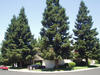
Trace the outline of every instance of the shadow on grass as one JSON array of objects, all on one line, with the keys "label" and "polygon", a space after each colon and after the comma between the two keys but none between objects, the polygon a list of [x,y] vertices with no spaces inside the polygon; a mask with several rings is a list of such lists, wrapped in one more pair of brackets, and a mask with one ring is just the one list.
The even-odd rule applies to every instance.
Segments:
[{"label": "shadow on grass", "polygon": [[73,69],[70,68],[60,68],[56,69],[40,69],[43,71],[68,71]]},{"label": "shadow on grass", "polygon": [[99,66],[93,65],[89,65],[88,68],[94,68]]},{"label": "shadow on grass", "polygon": [[27,67],[25,67],[10,67],[10,69],[23,69]]},{"label": "shadow on grass", "polygon": [[[74,66],[73,68],[64,68],[52,69],[41,69],[41,71],[69,71],[74,70]],[[91,68],[95,68],[99,66],[94,65],[90,65],[88,66],[77,66],[80,67],[85,68],[83,67]]]}]

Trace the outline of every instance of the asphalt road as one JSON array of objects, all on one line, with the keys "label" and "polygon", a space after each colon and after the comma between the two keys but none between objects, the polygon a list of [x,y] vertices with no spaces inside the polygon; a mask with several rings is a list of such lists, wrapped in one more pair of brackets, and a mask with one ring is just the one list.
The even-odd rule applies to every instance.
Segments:
[{"label": "asphalt road", "polygon": [[62,72],[58,73],[35,73],[21,72],[16,72],[6,71],[0,70],[0,75],[100,75],[100,68],[96,69],[94,69],[85,71],[75,72],[66,72],[60,73]]}]

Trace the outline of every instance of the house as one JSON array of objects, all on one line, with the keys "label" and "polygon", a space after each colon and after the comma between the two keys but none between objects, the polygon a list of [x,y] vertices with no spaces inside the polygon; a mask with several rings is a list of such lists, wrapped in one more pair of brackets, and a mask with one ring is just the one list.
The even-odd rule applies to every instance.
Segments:
[{"label": "house", "polygon": [[[42,66],[45,66],[47,68],[54,68],[55,66],[55,60],[46,60],[41,57],[40,56],[36,54],[34,57],[33,62],[34,65],[36,62],[40,62]],[[72,60],[68,59],[62,59],[64,60],[59,60],[58,63],[58,65],[62,65],[66,63],[72,62]]]}]

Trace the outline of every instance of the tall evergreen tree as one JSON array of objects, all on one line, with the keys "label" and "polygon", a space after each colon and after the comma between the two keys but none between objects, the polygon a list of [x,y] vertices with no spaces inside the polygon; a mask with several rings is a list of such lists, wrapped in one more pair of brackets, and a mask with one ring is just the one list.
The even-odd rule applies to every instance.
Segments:
[{"label": "tall evergreen tree", "polygon": [[7,28],[7,31],[5,35],[5,41],[3,43],[2,50],[2,54],[4,58],[9,59],[7,60],[13,63],[19,63],[21,67],[22,66],[26,65],[31,62],[31,59],[34,53],[32,49],[34,48],[31,46],[32,40],[34,40],[34,39],[31,33],[30,28],[28,25],[28,21],[25,14],[24,8],[23,7],[20,11],[20,13],[18,17],[16,19],[15,15],[11,21],[11,25],[10,23],[8,30]]},{"label": "tall evergreen tree", "polygon": [[58,59],[56,60],[60,59],[69,58],[70,54],[70,42],[69,38],[70,38],[68,30],[69,30],[69,25],[68,27],[69,21],[68,23],[68,18],[65,13],[65,9],[59,4],[59,0],[46,0],[46,4],[47,6],[43,14],[43,18],[42,23],[43,28],[42,28],[40,33],[43,41],[42,44],[43,42],[43,48],[44,48],[42,52],[44,52],[46,54],[44,58],[49,59]]},{"label": "tall evergreen tree", "polygon": [[[1,50],[2,56],[4,60],[4,63],[6,63],[7,64],[8,61],[10,60],[10,63],[15,63],[14,59],[13,61],[10,60],[11,56],[13,57],[12,54],[10,53],[11,52],[11,47],[12,49],[16,48],[16,45],[15,44],[13,44],[14,41],[13,40],[12,38],[15,36],[13,35],[14,33],[13,32],[14,32],[14,28],[18,27],[16,26],[16,22],[17,20],[16,20],[16,17],[14,15],[11,21],[11,24],[9,25],[9,28],[7,29],[7,32],[5,33],[5,40],[3,42]],[[13,33],[13,34],[12,34]],[[11,45],[10,45],[11,44]],[[16,59],[15,60],[16,60]]]},{"label": "tall evergreen tree", "polygon": [[84,2],[82,1],[80,4],[80,6],[77,17],[75,25],[75,29],[73,30],[74,32],[75,38],[76,42],[75,40],[75,45],[76,49],[80,55],[80,56],[82,59],[86,59],[87,66],[88,64],[88,58],[93,58],[91,57],[95,54],[94,53],[97,49],[96,44],[98,41],[97,37],[95,37],[99,34],[96,32],[96,28],[93,29],[92,26],[93,28],[93,23],[92,18],[89,14],[89,11]]}]

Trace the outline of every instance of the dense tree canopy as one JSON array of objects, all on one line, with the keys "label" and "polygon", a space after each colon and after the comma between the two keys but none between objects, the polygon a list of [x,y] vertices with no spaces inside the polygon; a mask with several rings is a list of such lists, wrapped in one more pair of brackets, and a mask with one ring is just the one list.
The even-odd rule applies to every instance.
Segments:
[{"label": "dense tree canopy", "polygon": [[60,5],[59,0],[46,0],[46,7],[43,14],[42,26],[43,26],[40,32],[41,38],[40,36],[38,40],[34,39],[34,37],[31,32],[30,29],[27,18],[25,14],[25,12],[24,8],[21,9],[19,14],[18,17],[14,16],[13,17],[11,20],[11,21],[5,34],[5,38],[3,42],[2,41],[2,46],[0,56],[0,64],[13,64],[17,63],[20,67],[26,66],[30,64],[34,64],[32,63],[33,57],[36,53],[45,59],[49,60],[57,60],[57,61],[55,61],[56,66],[58,65],[58,60],[70,58],[72,57],[72,51],[73,53],[73,57],[77,59],[77,58],[81,58],[81,62],[83,58],[84,59],[85,59],[88,66],[88,59],[98,59],[100,62],[100,43],[98,38],[97,37],[98,34],[95,27],[94,29],[93,26],[92,16],[89,15],[89,11],[84,2],[82,1],[81,1],[77,17],[75,24],[75,29],[73,30],[74,34],[74,43],[73,45],[71,39],[71,35],[69,35],[69,20],[68,16],[66,16],[65,8],[64,8]]},{"label": "dense tree canopy", "polygon": [[77,17],[75,25],[75,29],[72,31],[74,31],[74,35],[77,36],[75,38],[76,42],[75,40],[75,45],[76,49],[80,55],[80,56],[82,59],[86,59],[87,64],[88,62],[88,58],[92,58],[92,56],[93,56],[95,51],[98,50],[96,46],[98,45],[96,44],[98,41],[97,37],[95,37],[99,34],[97,33],[95,28],[92,28],[93,26],[92,16],[89,15],[89,11],[87,7],[86,7],[84,2],[82,1],[80,5],[79,11]]},{"label": "dense tree canopy", "polygon": [[[69,30],[69,25],[68,27],[69,21],[68,23],[68,18],[65,13],[65,9],[59,4],[59,0],[46,0],[46,5],[47,5],[43,14],[43,18],[42,23],[43,28],[42,28],[40,33],[43,41],[44,49],[42,52],[46,53],[48,52],[50,53],[51,51],[51,54],[48,54],[50,55],[44,58],[48,59],[57,59],[68,58],[70,55],[70,42],[69,38],[70,38],[68,30]],[[53,54],[54,57],[52,57],[52,52]]]},{"label": "dense tree canopy", "polygon": [[[14,15],[13,18],[11,21],[11,24],[9,26],[5,35],[5,39],[2,46],[2,54],[5,59],[7,59],[8,62],[13,63],[20,63],[20,66],[22,66],[29,63],[32,57],[34,52],[33,53],[33,48],[31,44],[34,39],[31,33],[30,28],[28,25],[28,21],[25,14],[24,8],[23,7],[20,11],[20,13],[18,17],[16,18]],[[26,61],[28,62],[23,62]]]}]

